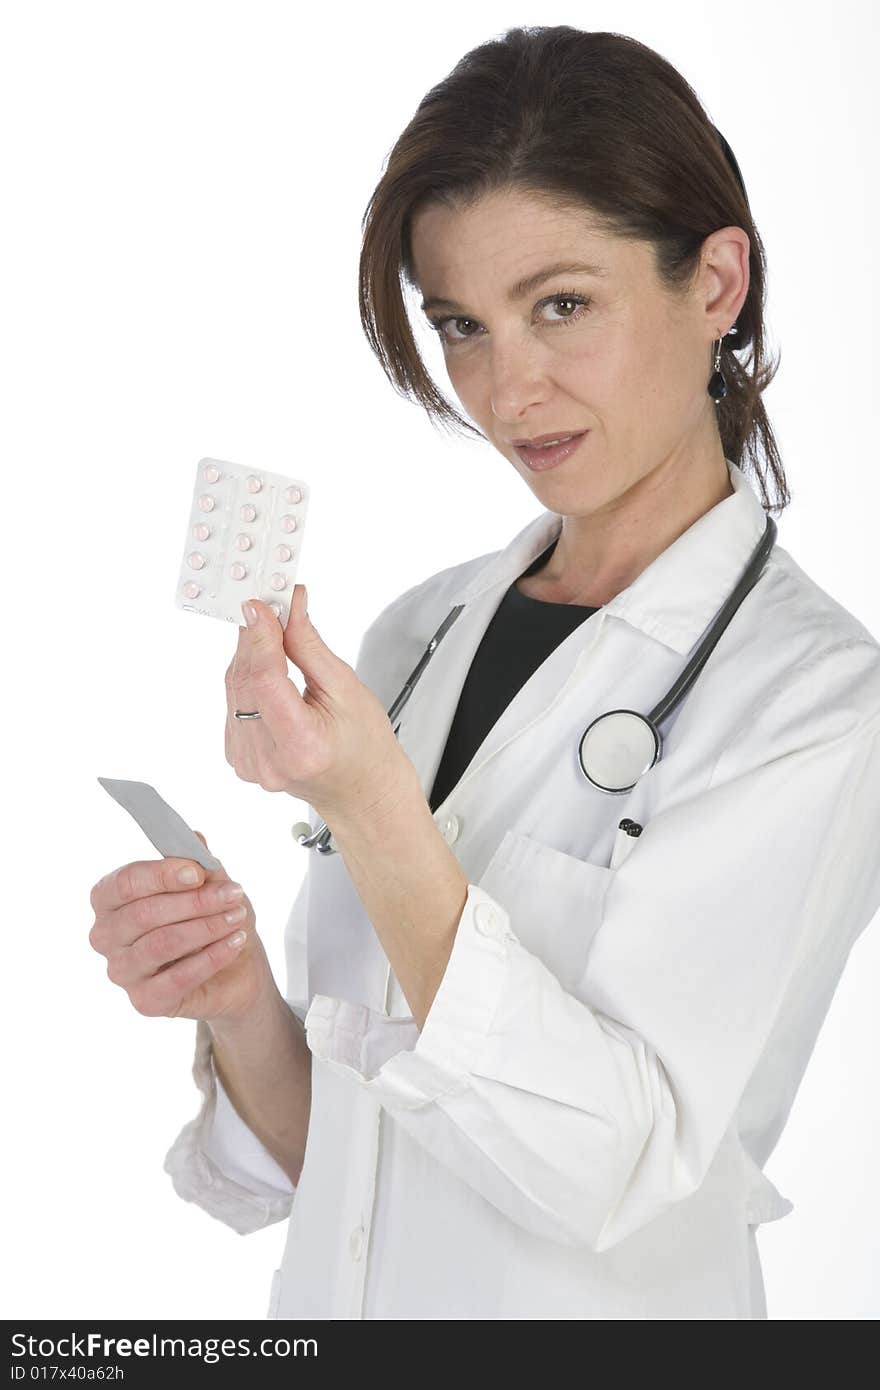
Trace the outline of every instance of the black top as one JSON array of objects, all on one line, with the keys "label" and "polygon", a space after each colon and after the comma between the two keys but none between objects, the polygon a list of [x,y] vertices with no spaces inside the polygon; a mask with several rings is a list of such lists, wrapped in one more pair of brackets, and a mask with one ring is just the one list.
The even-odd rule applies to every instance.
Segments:
[{"label": "black top", "polygon": [[[428,803],[432,811],[446,799],[488,734],[516,693],[561,641],[598,608],[532,599],[516,589],[515,580],[508,589],[488,626],[469,668]],[[530,576],[548,561],[557,543],[558,537],[529,567],[521,577]]]}]

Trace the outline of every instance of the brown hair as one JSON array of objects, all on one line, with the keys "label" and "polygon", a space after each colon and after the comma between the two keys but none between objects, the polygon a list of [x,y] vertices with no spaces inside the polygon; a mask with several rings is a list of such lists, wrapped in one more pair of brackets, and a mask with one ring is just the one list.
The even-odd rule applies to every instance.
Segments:
[{"label": "brown hair", "polygon": [[[362,219],[363,240],[359,266],[359,308],[365,334],[389,380],[401,394],[422,404],[432,421],[447,422],[484,438],[438,391],[416,346],[404,299],[404,283],[415,286],[411,245],[411,218],[429,202],[462,207],[497,189],[522,190],[551,204],[587,208],[605,233],[651,242],[662,286],[675,293],[686,289],[698,269],[703,240],[720,226],[737,225],[749,235],[750,284],[737,323],[737,337],[722,339],[721,366],[729,391],[715,408],[724,455],[744,469],[749,460],[757,476],[765,510],[781,510],[791,501],[779,453],[761,398],[780,362],[765,360],[765,253],[746,198],[721,138],[689,84],[663,56],[629,36],[558,27],[515,27],[471,50],[427,93],[393,147]],[[772,501],[767,489],[768,473],[776,485],[778,500]],[[751,348],[747,364],[733,354]]]}]

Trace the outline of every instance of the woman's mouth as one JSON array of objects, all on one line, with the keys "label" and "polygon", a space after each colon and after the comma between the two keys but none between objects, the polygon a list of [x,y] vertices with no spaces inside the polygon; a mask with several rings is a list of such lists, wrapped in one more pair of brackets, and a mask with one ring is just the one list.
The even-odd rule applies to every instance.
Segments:
[{"label": "woman's mouth", "polygon": [[531,471],[544,471],[557,465],[572,455],[589,432],[584,431],[558,443],[537,447],[524,445],[514,446],[517,454]]}]

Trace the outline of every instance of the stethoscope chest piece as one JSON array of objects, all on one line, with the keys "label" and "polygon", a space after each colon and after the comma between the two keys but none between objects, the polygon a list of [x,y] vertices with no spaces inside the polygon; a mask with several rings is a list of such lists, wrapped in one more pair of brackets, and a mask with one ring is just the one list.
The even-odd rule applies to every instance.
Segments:
[{"label": "stethoscope chest piece", "polygon": [[621,709],[608,712],[598,717],[587,727],[579,743],[578,754],[580,766],[587,780],[604,792],[621,793],[630,791],[645,772],[653,766],[661,755],[662,743],[659,731],[647,717],[633,710]]}]

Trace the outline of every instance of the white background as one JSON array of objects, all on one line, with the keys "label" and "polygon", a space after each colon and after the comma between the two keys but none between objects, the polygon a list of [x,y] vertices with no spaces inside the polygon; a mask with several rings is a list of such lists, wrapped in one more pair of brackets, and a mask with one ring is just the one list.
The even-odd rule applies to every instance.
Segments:
[{"label": "white background", "polygon": [[[3,1305],[6,1318],[263,1318],[287,1226],[282,1222],[244,1238],[176,1196],[162,1158],[198,1102],[190,1072],[195,1023],[139,1016],[89,944],[91,886],[110,869],[157,852],[97,782],[98,775],[148,780],[197,828],[255,903],[259,928],[283,986],[283,929],[307,856],[289,836],[303,804],[240,781],[224,759],[225,673],[237,630],[175,609],[173,598],[197,460],[208,454],[307,478],[313,493],[299,580],[308,584],[310,613],[325,642],[353,664],[362,631],[395,595],[439,569],[503,546],[540,509],[536,500],[493,446],[444,435],[388,384],[361,331],[355,298],[361,217],[389,150],[424,94],[468,49],[515,24],[560,23],[626,33],[661,51],[693,85],[738,158],[769,261],[768,326],[783,363],[765,397],[794,499],[778,520],[780,545],[875,634],[880,633],[880,591],[868,558],[877,518],[875,291],[877,14],[872,4],[837,3],[833,16],[792,3],[676,4],[509,5],[476,0],[427,12],[410,4],[304,10],[291,3],[31,3],[4,6],[0,39],[3,454],[6,504],[5,935],[6,1116]],[[771,1318],[869,1319],[878,1317],[878,937],[876,920],[854,948],[785,1132],[766,1169],[796,1211],[759,1232]],[[450,395],[438,343],[427,345],[437,382]]]}]

